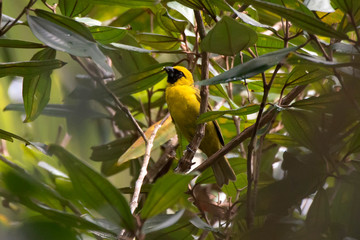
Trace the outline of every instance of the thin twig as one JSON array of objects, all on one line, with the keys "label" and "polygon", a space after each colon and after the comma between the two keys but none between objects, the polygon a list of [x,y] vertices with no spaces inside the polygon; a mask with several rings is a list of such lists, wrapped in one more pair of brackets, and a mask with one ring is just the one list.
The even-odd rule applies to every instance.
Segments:
[{"label": "thin twig", "polygon": [[[197,124],[196,132],[193,139],[188,146],[188,147],[183,156],[180,160],[178,166],[176,170],[182,172],[188,171],[192,165],[191,160],[194,156],[197,150],[200,145],[201,141],[205,134],[205,123]],[[209,75],[209,55],[206,51],[201,53],[202,59],[201,79],[208,79]],[[201,99],[199,116],[207,110],[208,100],[208,86],[202,86],[200,91]],[[198,31],[201,39],[203,39],[206,35],[205,27],[202,19],[200,11],[194,10]]]},{"label": "thin twig", "polygon": [[143,163],[140,171],[139,176],[135,184],[134,192],[130,206],[131,213],[134,213],[138,205],[138,202],[142,185],[143,185],[144,178],[146,177],[147,173],[147,168],[149,163],[151,152],[151,150],[153,146],[153,142],[158,131],[170,115],[169,112],[163,119],[160,123],[154,126],[154,129],[147,142],[146,147]]},{"label": "thin twig", "polygon": [[254,180],[254,175],[255,175],[253,166],[254,160],[254,153],[256,137],[256,134],[259,127],[266,104],[268,95],[273,81],[277,73],[281,66],[281,64],[278,64],[275,69],[270,81],[267,85],[265,80],[263,78],[264,91],[262,100],[255,124],[254,123],[254,128],[252,132],[250,142],[248,146],[247,161],[247,178],[248,182],[247,195],[247,211],[246,220],[249,229],[253,226],[254,214],[255,214],[254,203],[255,202],[254,195],[252,191],[252,184]]},{"label": "thin twig", "polygon": [[37,1],[35,0],[30,0],[26,7],[25,7],[15,20],[10,23],[10,24],[3,27],[0,31],[0,36],[2,36],[16,24],[20,19],[27,11],[27,10],[31,8],[31,6]]},{"label": "thin twig", "polygon": [[88,64],[87,64],[83,62],[87,60],[86,59],[77,57],[71,55],[72,58],[79,63],[86,72],[109,94],[119,109],[124,112],[134,125],[136,129],[139,134],[144,140],[145,143],[147,143],[147,139],[144,133],[134,117],[132,115],[128,108],[122,103],[119,99],[106,85],[103,81],[104,75],[104,74],[100,72],[100,69],[96,68],[92,68],[93,64],[91,62],[90,65],[87,61]]}]

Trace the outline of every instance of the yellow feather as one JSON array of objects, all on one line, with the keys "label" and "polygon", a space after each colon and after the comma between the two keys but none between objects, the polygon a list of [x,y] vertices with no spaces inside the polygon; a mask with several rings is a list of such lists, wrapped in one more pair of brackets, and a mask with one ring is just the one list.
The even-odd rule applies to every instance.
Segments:
[{"label": "yellow feather", "polygon": [[[199,90],[194,87],[194,83],[192,75],[185,67],[177,66],[173,68],[167,67],[166,70],[168,72],[169,78],[178,77],[178,79],[172,79],[168,80],[168,84],[165,93],[166,100],[170,114],[177,127],[188,141],[191,141],[196,131],[196,121],[199,115],[200,107],[200,103]],[[205,135],[200,145],[200,149],[209,157],[222,147],[221,144],[220,137],[222,138],[216,122],[208,122],[205,129]],[[226,158],[223,158],[213,165],[213,169],[218,185],[228,184],[229,180],[233,180],[237,179]]]}]

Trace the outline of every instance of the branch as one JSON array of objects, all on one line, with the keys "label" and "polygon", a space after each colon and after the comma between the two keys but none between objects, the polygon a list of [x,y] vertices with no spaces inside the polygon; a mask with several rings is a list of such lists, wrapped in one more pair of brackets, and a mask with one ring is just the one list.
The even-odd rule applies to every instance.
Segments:
[{"label": "branch", "polygon": [[253,125],[254,127],[252,131],[251,136],[250,142],[248,146],[247,163],[247,179],[248,183],[247,192],[247,210],[246,219],[249,230],[252,227],[255,213],[255,201],[254,197],[256,196],[256,188],[252,193],[252,184],[255,178],[254,176],[258,173],[255,172],[256,166],[255,162],[255,158],[253,155],[255,147],[256,135],[259,128],[260,122],[262,119],[262,115],[265,108],[268,96],[272,83],[274,80],[277,73],[281,66],[281,64],[278,64],[275,69],[273,73],[272,77],[269,83],[267,85],[265,77],[263,77],[263,82],[264,92],[262,100],[255,124]]},{"label": "branch", "polygon": [[[201,141],[205,134],[205,123],[197,124],[196,132],[192,141],[188,146],[186,151],[183,156],[180,160],[178,165],[176,171],[184,172],[188,171],[191,167],[192,163],[191,161],[200,145]],[[209,75],[209,54],[203,51],[201,54],[202,61],[201,70],[201,79],[208,79]],[[201,99],[199,116],[206,112],[208,104],[208,86],[202,86],[200,91]],[[200,11],[194,10],[198,31],[201,39],[203,39],[206,35],[205,27],[202,18]]]},{"label": "branch", "polygon": [[143,163],[140,171],[139,176],[135,184],[134,192],[131,203],[130,204],[131,213],[134,213],[138,205],[138,202],[142,185],[143,185],[144,178],[146,177],[147,173],[147,169],[149,162],[150,158],[151,150],[153,146],[153,142],[157,133],[157,132],[161,127],[165,121],[166,121],[170,114],[168,113],[162,120],[159,124],[155,125],[152,133],[149,138],[148,143],[147,141],[146,148]]},{"label": "branch", "polygon": [[[121,102],[118,98],[106,85],[102,80],[104,79],[105,75],[105,74],[101,72],[101,70],[97,67],[91,62],[90,62],[85,58],[81,58],[71,55],[72,58],[79,63],[86,72],[109,94],[114,101],[117,107],[127,115],[127,116],[132,122],[140,136],[143,138],[145,143],[147,143],[147,139],[144,133],[134,117],[132,115],[128,108]],[[83,61],[87,61],[87,62],[86,63]]]},{"label": "branch", "polygon": [[[242,131],[240,135],[238,135],[222,148],[193,170],[193,172],[197,171],[202,172],[213,164],[223,156],[228,153],[235,148],[241,143],[245,140],[250,137],[255,127],[256,126],[252,125]],[[286,107],[306,88],[306,84],[301,86],[297,86],[290,91],[282,100],[282,105],[280,106]],[[268,123],[275,117],[277,113],[276,109],[270,109],[269,111],[265,112],[259,124],[260,128]]]},{"label": "branch", "polygon": [[27,11],[27,10],[31,8],[31,6],[37,1],[35,0],[30,0],[26,7],[25,7],[15,20],[10,23],[9,25],[5,25],[0,31],[0,36],[2,36],[16,24],[20,19]]}]

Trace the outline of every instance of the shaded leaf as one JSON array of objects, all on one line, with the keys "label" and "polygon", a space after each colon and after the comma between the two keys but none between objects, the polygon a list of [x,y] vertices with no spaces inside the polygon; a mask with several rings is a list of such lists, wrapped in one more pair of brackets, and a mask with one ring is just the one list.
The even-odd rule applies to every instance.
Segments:
[{"label": "shaded leaf", "polygon": [[322,188],[320,188],[317,192],[316,196],[315,197],[307,214],[306,220],[305,222],[307,227],[310,231],[314,231],[322,233],[322,232],[326,231],[327,228],[330,221],[330,209],[328,197],[326,191]]},{"label": "shaded leaf", "polygon": [[203,80],[195,83],[198,85],[210,85],[229,82],[241,80],[249,78],[263,72],[268,69],[282,61],[290,52],[295,51],[298,47],[294,47],[288,48],[283,49],[263,55],[257,58],[251,60],[243,64],[238,65],[231,69],[221,74],[207,80]]},{"label": "shaded leaf", "polygon": [[322,67],[338,67],[355,66],[359,66],[360,64],[357,62],[345,62],[327,61],[323,58],[320,57],[307,55],[294,53],[295,54],[291,54],[291,55],[287,60],[288,63],[293,64],[301,65],[303,64],[308,65],[310,64],[314,66],[315,65]]},{"label": "shaded leaf", "polygon": [[288,147],[293,147],[298,146],[298,142],[297,142],[292,138],[288,136],[284,135],[276,134],[267,134],[265,138],[265,139],[270,141],[281,146]]},{"label": "shaded leaf", "polygon": [[58,26],[62,27],[81,36],[90,41],[94,41],[94,40],[88,28],[83,24],[74,20],[71,18],[63,16],[47,11],[39,9],[36,9],[35,12],[37,16],[49,21],[53,23]]},{"label": "shaded leaf", "polygon": [[[81,57],[91,57],[98,66],[104,69],[109,75],[113,75],[113,72],[111,68],[107,63],[106,57],[99,49],[96,43],[89,40],[76,32],[74,32],[43,18],[28,15],[28,22],[31,29],[35,36],[41,41],[52,48],[69,53],[69,54]],[[89,32],[90,36],[92,34]]]},{"label": "shaded leaf", "polygon": [[291,9],[275,4],[268,2],[261,1],[257,0],[246,0],[245,2],[252,5],[252,6],[262,8],[266,10],[279,15],[287,19],[297,26],[311,33],[317,34],[328,37],[339,39],[348,39],[347,34],[335,30],[330,26],[316,18],[300,11],[299,10]]},{"label": "shaded leaf", "polygon": [[132,142],[135,140],[133,136],[126,136],[122,138],[119,138],[113,141],[103,145],[95,146],[91,147],[92,151],[92,153],[90,159],[94,160],[95,161],[107,161],[117,159],[130,147]]},{"label": "shaded leaf", "polygon": [[315,137],[317,132],[313,124],[310,124],[310,123],[304,113],[299,111],[292,111],[288,110],[290,111],[282,111],[282,117],[283,123],[286,129],[289,133],[291,137],[292,137],[301,144],[306,147],[310,149],[314,149],[317,146]]},{"label": "shaded leaf", "polygon": [[[71,105],[61,104],[48,104],[43,110],[41,113],[43,115],[58,117],[71,117],[77,115],[81,115],[82,118],[109,118],[109,116],[103,113],[99,112],[93,110],[88,108],[88,107]],[[10,104],[5,107],[4,111],[8,111],[9,110],[25,112],[24,105],[22,104]]]},{"label": "shaded leaf", "polygon": [[[236,175],[246,172],[246,159],[238,158],[231,158],[227,160],[229,161],[229,162]],[[207,168],[204,172],[202,172],[200,176],[196,179],[196,184],[216,183],[216,181],[215,177],[211,168]]]},{"label": "shaded leaf", "polygon": [[[158,131],[156,135],[155,139],[153,143],[153,150],[157,148],[173,137],[176,133],[174,125],[172,122],[171,118],[168,118],[163,124],[161,128]],[[142,137],[139,137],[127,150],[118,160],[117,165],[120,165],[130,160],[144,155],[146,146]],[[147,138],[151,135],[153,131],[155,126],[159,124],[162,121],[160,121],[154,124],[146,130],[145,135]]]},{"label": "shaded leaf", "polygon": [[187,189],[187,185],[194,176],[192,175],[185,175],[169,173],[158,179],[152,188],[144,204],[143,208],[141,212],[141,218],[145,219],[149,218],[164,211],[168,208],[171,207],[178,202],[178,200],[184,196]]},{"label": "shaded leaf", "polygon": [[144,71],[126,76],[116,80],[108,82],[107,85],[112,92],[119,96],[124,96],[128,95],[145,90],[153,86],[157,83],[162,80],[166,77],[166,73],[163,69],[164,66],[168,66],[170,63],[162,63],[151,66]]},{"label": "shaded leaf", "polygon": [[224,55],[232,56],[236,54],[240,51],[253,45],[257,40],[257,34],[254,30],[243,24],[242,24],[227,16],[224,16],[220,21],[216,23],[215,27],[208,32],[206,36],[201,42],[200,46],[202,50],[219,54]]},{"label": "shaded leaf", "polygon": [[161,1],[159,0],[130,0],[132,1],[126,0],[89,0],[89,2],[96,4],[102,4],[114,6],[117,5],[132,8],[136,8],[151,7],[159,3]]},{"label": "shaded leaf", "polygon": [[360,50],[359,47],[351,45],[352,44],[340,43],[336,43],[332,45],[331,46],[331,47],[335,52],[345,54],[357,55],[360,54]]},{"label": "shaded leaf", "polygon": [[259,109],[259,105],[252,104],[247,106],[246,106],[238,108],[239,109],[234,109],[222,111],[211,111],[203,113],[197,120],[196,122],[199,123],[207,122],[215,120],[220,117],[226,114],[228,114],[238,116],[247,115],[252,114],[258,112]]},{"label": "shaded leaf", "polygon": [[326,70],[318,67],[305,65],[301,65],[295,67],[288,76],[288,77],[285,84],[287,86],[292,86],[309,84],[309,83],[324,79],[327,76],[332,74],[332,72]]},{"label": "shaded leaf", "polygon": [[185,211],[185,209],[183,209],[174,214],[162,215],[157,215],[153,217],[146,220],[143,225],[141,231],[145,234],[158,231],[171,226],[178,222],[183,215]]},{"label": "shaded leaf", "polygon": [[68,171],[71,180],[75,190],[83,203],[88,207],[94,209],[103,215],[107,219],[128,230],[134,230],[134,220],[132,214],[131,216],[130,208],[126,200],[118,190],[105,178],[63,148],[57,145],[49,145],[49,151],[58,157]]},{"label": "shaded leaf", "polygon": [[65,65],[65,63],[59,60],[31,60],[33,61],[20,62],[16,62],[0,63],[0,78],[6,76],[26,76],[37,75],[47,71],[52,70],[58,68],[60,68]]}]

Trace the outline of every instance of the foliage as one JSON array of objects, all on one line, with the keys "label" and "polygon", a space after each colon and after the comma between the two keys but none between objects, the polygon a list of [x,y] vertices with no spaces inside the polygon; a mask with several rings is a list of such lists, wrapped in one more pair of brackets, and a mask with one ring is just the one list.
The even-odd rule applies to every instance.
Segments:
[{"label": "foliage", "polygon": [[[0,107],[5,110],[0,116],[0,197],[4,206],[0,209],[0,238],[25,239],[195,239],[360,239],[360,195],[358,189],[360,185],[360,97],[360,0],[245,0],[241,1],[227,0],[92,0],[18,1],[22,11],[16,12],[4,3],[1,21]],[[166,77],[163,67],[182,64],[191,70],[198,86],[209,86],[209,101],[216,108],[199,116],[198,123],[217,120],[225,139],[225,147],[187,175],[174,171],[187,143],[176,131],[167,114],[164,92]],[[238,179],[221,188],[217,187],[209,162],[226,153]],[[21,102],[17,102],[9,89],[21,79],[22,84]],[[204,64],[210,68],[210,78],[200,82]],[[202,52],[210,53],[209,61],[200,61]],[[205,37],[199,38],[203,24],[207,33]],[[198,154],[195,161],[203,161],[203,155]],[[140,198],[136,199],[136,192],[141,190]]]}]

